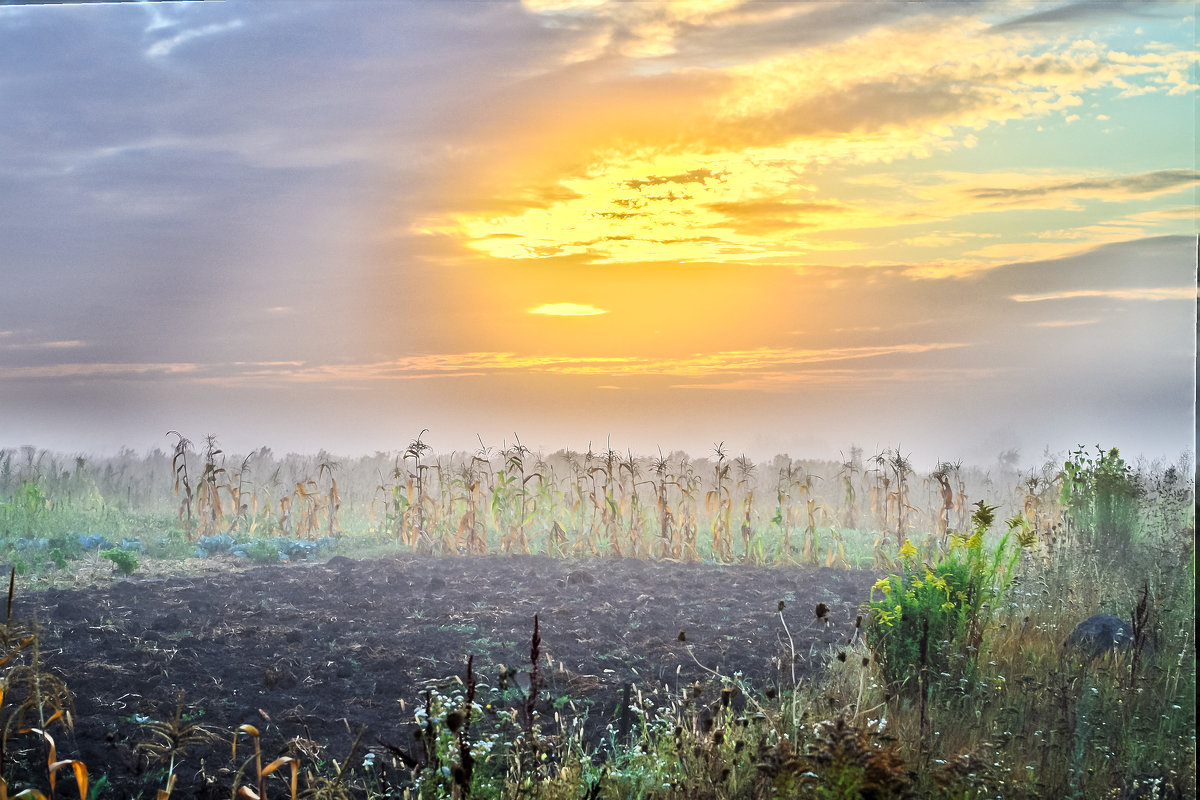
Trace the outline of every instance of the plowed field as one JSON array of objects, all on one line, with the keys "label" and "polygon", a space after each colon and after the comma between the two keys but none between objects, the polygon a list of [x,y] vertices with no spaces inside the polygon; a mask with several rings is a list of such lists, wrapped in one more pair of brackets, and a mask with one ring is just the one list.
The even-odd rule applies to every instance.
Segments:
[{"label": "plowed field", "polygon": [[[539,615],[543,657],[538,705],[548,723],[567,697],[588,714],[590,736],[596,741],[617,712],[625,683],[650,688],[717,681],[705,668],[727,675],[739,670],[756,689],[790,682],[792,652],[778,614],[780,599],[793,637],[796,675],[812,674],[827,657],[828,645],[846,640],[875,575],[862,571],[683,564],[626,560],[579,562],[538,557],[434,558],[401,556],[366,560],[336,557],[325,563],[238,567],[206,575],[127,579],[106,585],[21,594],[14,603],[14,619],[36,619],[41,628],[40,657],[44,669],[63,678],[74,697],[74,731],[55,728],[59,757],[82,759],[96,781],[103,774],[113,797],[153,796],[165,772],[137,747],[148,738],[143,722],[171,716],[179,690],[185,691],[188,716],[221,732],[225,741],[191,749],[181,766],[174,797],[229,797],[233,775],[229,747],[232,729],[247,722],[260,729],[266,757],[290,753],[310,762],[344,758],[356,733],[365,725],[364,745],[383,754],[382,742],[412,749],[412,717],[426,682],[463,674],[467,655],[473,655],[478,681],[495,687],[504,668],[527,671],[534,614]],[[28,779],[41,786],[33,735],[13,736],[7,758],[32,761]],[[819,602],[830,608],[825,620],[813,613]]]}]

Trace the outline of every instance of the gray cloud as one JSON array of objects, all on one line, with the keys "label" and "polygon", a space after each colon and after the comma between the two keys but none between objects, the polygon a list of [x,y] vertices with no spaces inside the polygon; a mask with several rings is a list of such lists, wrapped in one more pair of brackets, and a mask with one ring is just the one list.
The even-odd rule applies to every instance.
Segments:
[{"label": "gray cloud", "polygon": [[667,184],[675,184],[683,186],[690,184],[706,185],[709,180],[721,182],[725,179],[727,172],[717,172],[704,168],[699,168],[678,174],[666,176],[651,175],[643,179],[632,179],[625,182],[625,186],[639,191],[648,186],[659,186]]},{"label": "gray cloud", "polygon": [[1106,195],[1116,195],[1123,196],[1153,194],[1172,191],[1200,181],[1200,171],[1185,169],[1171,169],[1124,176],[1053,183],[1018,188],[1000,187],[985,187],[969,190],[968,195],[974,199],[998,201],[1001,205],[1007,201],[1018,201],[1060,194],[1098,195],[1102,197]]},{"label": "gray cloud", "polygon": [[1025,14],[999,24],[995,28],[1001,29],[1068,24],[1075,24],[1118,17],[1137,18],[1153,18],[1167,15],[1158,13],[1160,10],[1184,4],[1178,0],[1163,2],[1156,0],[1109,0],[1105,2],[1095,2],[1095,0],[1083,0],[1030,14]]}]

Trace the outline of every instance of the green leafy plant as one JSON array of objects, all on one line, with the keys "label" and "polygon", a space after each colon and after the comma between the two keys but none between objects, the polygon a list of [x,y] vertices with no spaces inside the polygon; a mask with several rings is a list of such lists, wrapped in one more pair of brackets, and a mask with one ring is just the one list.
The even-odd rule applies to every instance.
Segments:
[{"label": "green leafy plant", "polygon": [[253,562],[257,564],[277,564],[280,560],[280,555],[278,547],[270,541],[265,539],[257,539],[247,544],[244,549],[248,558]]},{"label": "green leafy plant", "polygon": [[113,562],[117,569],[123,574],[131,574],[136,571],[138,567],[138,563],[133,553],[119,548],[113,548],[100,551],[99,555]]}]

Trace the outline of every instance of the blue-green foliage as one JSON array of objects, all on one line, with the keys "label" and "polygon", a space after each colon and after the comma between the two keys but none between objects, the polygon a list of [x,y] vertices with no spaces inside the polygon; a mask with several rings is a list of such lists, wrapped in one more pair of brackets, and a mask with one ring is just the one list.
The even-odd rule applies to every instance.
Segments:
[{"label": "blue-green foliage", "polygon": [[1145,494],[1140,475],[1121,457],[1116,447],[1106,451],[1096,445],[1095,455],[1089,455],[1082,447],[1072,451],[1064,464],[1061,499],[1073,528],[1083,541],[1092,544],[1098,549],[1127,551],[1138,531],[1138,501]]}]

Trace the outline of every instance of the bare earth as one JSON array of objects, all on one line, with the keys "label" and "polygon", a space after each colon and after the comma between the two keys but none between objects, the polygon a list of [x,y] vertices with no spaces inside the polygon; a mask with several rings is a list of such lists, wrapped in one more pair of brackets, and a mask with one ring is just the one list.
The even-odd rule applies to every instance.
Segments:
[{"label": "bare earth", "polygon": [[[796,672],[801,676],[819,669],[830,644],[847,641],[875,573],[811,568],[766,568],[621,560],[581,562],[532,556],[443,558],[400,556],[365,561],[336,557],[325,563],[234,568],[202,576],[134,578],[98,587],[55,589],[16,597],[13,617],[38,620],[43,667],[64,679],[74,697],[74,733],[55,728],[59,757],[82,759],[95,779],[104,774],[118,797],[152,796],[164,772],[135,747],[148,736],[139,722],[170,717],[181,689],[192,715],[221,732],[225,742],[194,748],[183,761],[174,797],[229,797],[233,776],[228,742],[235,727],[248,722],[259,728],[266,756],[299,755],[307,762],[344,758],[358,729],[367,726],[362,745],[383,754],[382,742],[410,749],[413,714],[426,681],[463,675],[466,656],[473,655],[478,681],[496,687],[503,665],[527,671],[534,614],[539,615],[543,657],[539,708],[548,726],[559,698],[569,697],[586,710],[593,742],[615,717],[626,682],[646,689],[717,681],[695,662],[727,676],[738,670],[757,690],[790,682],[791,650],[777,611],[780,599],[795,642]],[[8,758],[35,761],[36,743],[28,733],[10,741]],[[818,602],[830,608],[826,621],[813,614]],[[40,784],[33,766],[28,776]]]}]

